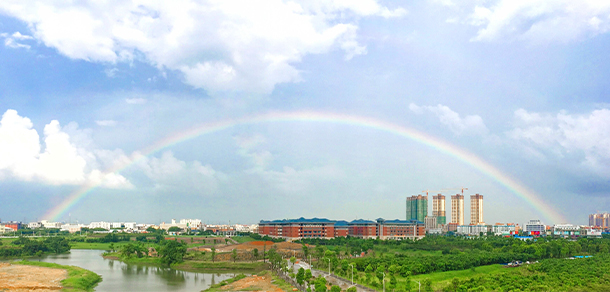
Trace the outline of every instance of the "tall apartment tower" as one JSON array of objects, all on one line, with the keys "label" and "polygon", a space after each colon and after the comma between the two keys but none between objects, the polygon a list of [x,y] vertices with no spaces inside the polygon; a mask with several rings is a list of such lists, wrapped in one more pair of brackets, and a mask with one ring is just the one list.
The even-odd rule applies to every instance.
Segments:
[{"label": "tall apartment tower", "polygon": [[439,195],[433,196],[433,207],[432,216],[437,217],[437,222],[435,222],[439,225],[445,225],[446,223],[445,199],[445,196],[438,194]]},{"label": "tall apartment tower", "polygon": [[470,211],[471,219],[470,224],[473,225],[482,225],[484,224],[483,215],[483,196],[478,194],[470,196],[471,212]]},{"label": "tall apartment tower", "polygon": [[416,220],[421,222],[425,222],[425,218],[428,214],[428,201],[427,197],[420,195],[415,196],[407,197],[406,202],[406,220]]},{"label": "tall apartment tower", "polygon": [[459,194],[455,194],[457,195],[451,196],[451,223],[455,223],[459,225],[464,225],[464,196]]}]

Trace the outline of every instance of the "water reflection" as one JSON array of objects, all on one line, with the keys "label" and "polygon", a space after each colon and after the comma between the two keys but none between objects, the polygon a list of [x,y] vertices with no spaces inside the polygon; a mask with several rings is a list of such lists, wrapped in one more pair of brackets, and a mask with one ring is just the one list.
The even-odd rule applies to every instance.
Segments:
[{"label": "water reflection", "polygon": [[94,289],[97,291],[199,291],[207,289],[211,285],[234,276],[234,274],[212,274],[196,273],[180,271],[169,268],[165,268],[127,264],[116,260],[104,259],[101,256],[101,251],[83,250],[73,250],[70,254],[56,255],[44,257],[42,261],[59,263],[60,264],[79,266],[97,273],[101,275],[104,280]]}]

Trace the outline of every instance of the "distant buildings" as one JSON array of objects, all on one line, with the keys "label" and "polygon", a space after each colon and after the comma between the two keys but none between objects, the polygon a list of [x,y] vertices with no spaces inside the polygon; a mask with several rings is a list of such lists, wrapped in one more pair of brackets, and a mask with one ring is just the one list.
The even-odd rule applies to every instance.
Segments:
[{"label": "distant buildings", "polygon": [[375,221],[358,219],[350,222],[342,221],[335,221],[323,218],[314,218],[310,219],[301,218],[297,219],[267,221],[261,220],[258,229],[258,234],[274,237],[284,238],[288,240],[297,240],[303,238],[323,238],[328,239],[339,237],[353,236],[368,239],[368,238],[393,239],[418,239],[425,236],[425,230],[423,224],[414,221],[396,220],[387,220],[380,218]]},{"label": "distant buildings", "polygon": [[458,226],[460,225],[464,225],[464,196],[459,194],[455,194],[457,195],[451,196],[451,223],[452,223]]},{"label": "distant buildings", "polygon": [[483,196],[478,194],[474,195],[471,195],[470,198],[471,209],[470,214],[471,219],[470,222],[471,225],[484,225],[483,212]]},{"label": "distant buildings", "polygon": [[600,213],[596,214],[590,214],[589,217],[589,226],[596,227],[605,228],[609,228],[610,226],[610,214],[608,213]]},{"label": "distant buildings", "polygon": [[425,217],[428,216],[428,199],[426,196],[419,195],[415,196],[407,197],[406,202],[406,220],[410,221],[415,220],[420,222],[424,222]]},{"label": "distant buildings", "polygon": [[445,196],[441,194],[437,194],[439,195],[433,196],[433,207],[432,216],[436,217],[436,224],[441,225],[445,225],[446,223],[446,217],[445,204],[446,204],[445,200]]}]

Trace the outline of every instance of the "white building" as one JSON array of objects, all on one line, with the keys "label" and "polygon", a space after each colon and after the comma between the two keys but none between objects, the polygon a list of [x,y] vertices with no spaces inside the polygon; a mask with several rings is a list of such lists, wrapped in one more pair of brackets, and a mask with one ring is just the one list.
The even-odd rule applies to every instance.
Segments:
[{"label": "white building", "polygon": [[492,232],[497,236],[507,235],[511,235],[516,233],[516,226],[514,225],[493,225],[492,228]]},{"label": "white building", "polygon": [[29,223],[28,224],[28,228],[33,229],[44,227],[43,226],[41,222],[31,222]]},{"label": "white building", "polygon": [[102,221],[98,222],[91,222],[89,225],[89,227],[90,229],[101,228],[106,230],[110,230],[111,228],[111,223]]},{"label": "white building", "polygon": [[61,226],[60,231],[67,231],[70,233],[75,233],[81,231],[82,228],[87,226],[86,225],[80,224],[65,224]]},{"label": "white building", "polygon": [[44,228],[61,228],[62,223],[58,222],[51,222],[47,220],[42,220],[41,223]]},{"label": "white building", "polygon": [[552,229],[552,234],[554,235],[567,237],[572,236],[579,236],[581,227],[570,224],[555,224]]},{"label": "white building", "polygon": [[526,225],[525,223],[525,227],[524,232],[525,230],[526,234],[533,235],[545,235],[546,233],[546,225],[542,224],[540,220],[530,220]]},{"label": "white building", "polygon": [[425,230],[427,231],[437,228],[437,216],[426,216],[424,219]]},{"label": "white building", "polygon": [[184,225],[190,229],[193,230],[199,230],[203,228],[202,221],[199,219],[181,219],[179,223],[180,224]]},{"label": "white building", "polygon": [[479,236],[482,231],[484,235],[487,233],[489,229],[487,225],[458,225],[457,228],[456,233],[462,235],[464,235]]},{"label": "white building", "polygon": [[112,222],[110,226],[112,227],[110,228],[122,228],[123,226],[124,225],[120,222]]},{"label": "white building", "polygon": [[137,226],[136,222],[125,222],[124,225],[125,229],[137,230]]}]

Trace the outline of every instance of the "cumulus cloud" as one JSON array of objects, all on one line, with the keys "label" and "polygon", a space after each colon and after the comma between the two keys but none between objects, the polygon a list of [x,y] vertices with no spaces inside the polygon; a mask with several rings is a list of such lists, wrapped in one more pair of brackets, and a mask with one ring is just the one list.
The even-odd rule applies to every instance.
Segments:
[{"label": "cumulus cloud", "polygon": [[438,117],[441,123],[448,127],[455,135],[480,135],[487,134],[488,130],[480,116],[476,115],[468,115],[463,118],[456,112],[455,112],[448,107],[443,105],[431,106],[421,106],[411,103],[408,108],[413,112],[419,115],[424,114],[428,112],[432,113]]},{"label": "cumulus cloud", "polygon": [[[61,127],[58,121],[54,120],[44,127],[43,136],[43,144],[41,144],[38,132],[34,129],[31,121],[26,117],[22,117],[14,110],[7,110],[0,121],[0,179],[9,177],[27,181],[39,181],[54,185],[73,185],[89,183],[95,183],[107,188],[128,188],[132,186],[127,179],[117,174],[106,174],[96,168],[95,157],[92,153],[75,144],[68,133]],[[75,125],[70,125],[67,131],[76,131]]]},{"label": "cumulus cloud", "polygon": [[515,110],[515,128],[507,133],[508,137],[534,147],[539,151],[563,157],[569,155],[582,154],[581,164],[600,173],[610,176],[610,128],[610,109],[603,109],[595,110],[588,114],[574,115],[563,112],[555,114],[529,112],[523,109]]},{"label": "cumulus cloud", "polygon": [[265,137],[259,134],[253,135],[243,135],[235,136],[234,139],[239,148],[237,152],[240,155],[247,158],[251,161],[255,168],[262,169],[266,168],[273,158],[273,155],[269,151],[265,150],[256,149],[256,147],[266,142]]},{"label": "cumulus cloud", "polygon": [[344,50],[346,59],[366,53],[366,47],[357,41],[358,19],[362,17],[377,16],[387,18],[403,16],[406,12],[403,8],[391,9],[381,5],[375,0],[349,1],[344,0],[324,1],[255,1],[243,0],[221,1],[163,1],[119,0],[90,3],[69,4],[59,1],[36,1],[25,3],[20,0],[0,1],[0,11],[23,21],[29,25],[35,38],[47,46],[54,48],[67,57],[95,62],[112,63],[140,59],[162,70],[168,69],[181,72],[186,83],[194,87],[214,91],[241,90],[255,92],[269,92],[279,83],[300,81],[299,72],[294,66],[307,54],[320,54],[336,49]]},{"label": "cumulus cloud", "polygon": [[472,25],[480,27],[473,41],[489,41],[522,39],[538,42],[558,41],[565,42],[609,32],[610,28],[610,2],[593,0],[577,1],[562,0],[558,1],[532,0],[525,1],[519,0],[499,0],[488,2],[475,6],[467,21]]}]

